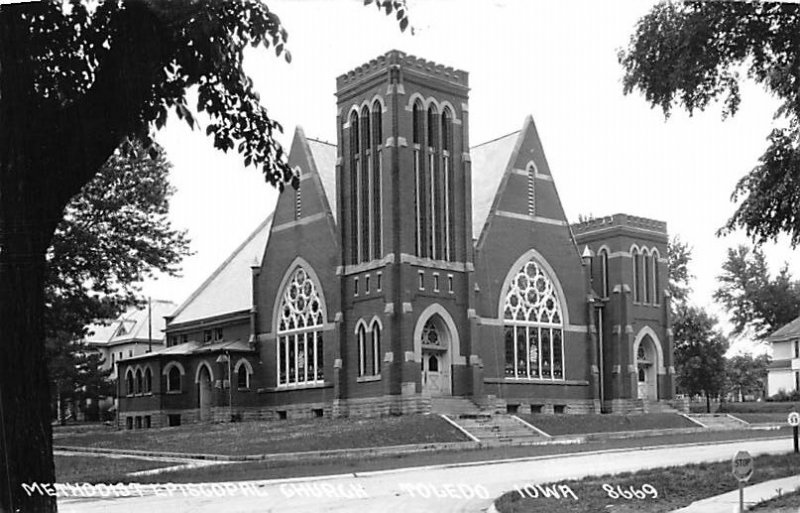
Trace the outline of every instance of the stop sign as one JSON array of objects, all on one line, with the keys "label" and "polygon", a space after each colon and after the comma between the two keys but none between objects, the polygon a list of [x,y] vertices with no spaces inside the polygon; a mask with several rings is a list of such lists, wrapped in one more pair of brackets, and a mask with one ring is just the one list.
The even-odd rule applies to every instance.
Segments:
[{"label": "stop sign", "polygon": [[737,452],[732,461],[732,472],[735,478],[741,482],[745,482],[749,480],[753,473],[753,460],[750,454],[746,450]]}]

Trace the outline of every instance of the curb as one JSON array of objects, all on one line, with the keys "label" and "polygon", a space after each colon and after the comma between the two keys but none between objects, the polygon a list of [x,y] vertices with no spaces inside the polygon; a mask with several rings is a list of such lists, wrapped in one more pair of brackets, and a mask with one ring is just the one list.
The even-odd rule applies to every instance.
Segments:
[{"label": "curb", "polygon": [[[399,445],[395,446],[339,449],[265,454],[241,455],[231,455],[196,453],[188,453],[127,449],[118,449],[54,445],[53,450],[68,452],[79,452],[97,454],[109,454],[145,458],[173,458],[183,460],[197,460],[231,462],[261,461],[279,463],[303,463],[333,459],[359,459],[367,457],[395,456],[433,452],[463,451],[497,447],[519,447],[557,445],[577,445],[595,441],[631,439],[668,435],[692,434],[725,430],[715,430],[699,428],[682,428],[611,432],[580,435],[559,435],[541,440],[528,440],[501,444],[470,441]],[[773,426],[750,427],[741,431],[774,430]]]}]

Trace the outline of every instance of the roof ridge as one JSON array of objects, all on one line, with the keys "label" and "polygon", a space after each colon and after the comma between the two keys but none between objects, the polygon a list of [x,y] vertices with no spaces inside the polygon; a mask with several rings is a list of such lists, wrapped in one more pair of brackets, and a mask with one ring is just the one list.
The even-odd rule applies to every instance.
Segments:
[{"label": "roof ridge", "polygon": [[262,231],[268,223],[272,221],[274,214],[274,209],[251,233],[211,274],[184,302],[179,305],[169,317],[173,319],[179,316],[191,302],[195,300],[200,294],[227,266],[233,259],[237,255],[243,250],[248,243],[254,239],[256,235]]},{"label": "roof ridge", "polygon": [[333,143],[312,137],[309,137],[305,136],[306,140],[312,141],[334,147],[338,146],[337,145]]},{"label": "roof ridge", "polygon": [[484,145],[489,144],[513,135],[518,134],[523,131],[520,129],[506,134],[473,146],[469,149],[474,149]]}]

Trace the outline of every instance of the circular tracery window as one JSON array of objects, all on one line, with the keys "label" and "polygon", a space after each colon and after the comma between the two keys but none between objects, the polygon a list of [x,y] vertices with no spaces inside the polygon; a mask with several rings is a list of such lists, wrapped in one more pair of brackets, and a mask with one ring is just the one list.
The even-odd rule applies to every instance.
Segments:
[{"label": "circular tracery window", "polygon": [[438,345],[442,342],[438,331],[435,324],[433,323],[432,319],[429,319],[424,326],[421,337],[421,341],[423,345]]},{"label": "circular tracery window", "polygon": [[281,316],[277,332],[284,332],[296,329],[323,325],[323,315],[320,308],[320,299],[316,286],[303,269],[299,267],[295,272],[282,298]]},{"label": "circular tracery window", "polygon": [[504,319],[558,325],[562,324],[562,318],[561,309],[555,293],[555,289],[551,280],[547,276],[537,262],[532,260],[527,262],[512,281],[505,299]]}]

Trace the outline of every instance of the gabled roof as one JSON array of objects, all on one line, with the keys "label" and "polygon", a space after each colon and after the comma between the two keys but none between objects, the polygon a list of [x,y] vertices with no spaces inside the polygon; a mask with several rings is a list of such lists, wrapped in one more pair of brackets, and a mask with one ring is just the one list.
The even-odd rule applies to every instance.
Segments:
[{"label": "gabled roof", "polygon": [[207,353],[226,352],[253,352],[254,350],[248,343],[240,340],[226,341],[204,344],[194,341],[189,342],[161,349],[151,353],[147,353],[127,358],[123,361],[127,363],[131,361],[152,358],[158,356],[178,356],[195,355]]},{"label": "gabled roof", "polygon": [[174,313],[169,325],[174,325],[252,309],[252,273],[251,266],[260,264],[269,237],[273,216],[272,212],[255,230]]},{"label": "gabled roof", "polygon": [[310,138],[305,138],[313,159],[317,172],[319,176],[335,222],[338,216],[336,188],[336,172],[337,146],[330,143]]},{"label": "gabled roof", "polygon": [[797,338],[800,338],[800,316],[789,323],[780,328],[766,339],[770,342],[776,342],[789,340]]},{"label": "gabled roof", "polygon": [[[109,346],[137,342],[149,341],[151,333],[154,341],[159,342],[163,339],[165,324],[164,317],[172,314],[176,307],[175,303],[165,300],[151,300],[149,310],[147,303],[141,308],[133,307],[129,309],[107,325],[101,324],[96,324],[89,327],[90,334],[86,338],[86,342],[93,345],[102,345]],[[152,316],[148,322],[148,315]]]},{"label": "gabled roof", "polygon": [[475,146],[470,149],[472,168],[472,216],[473,238],[477,239],[480,235],[495,201],[500,184],[507,170],[512,156],[520,138],[521,130]]}]

